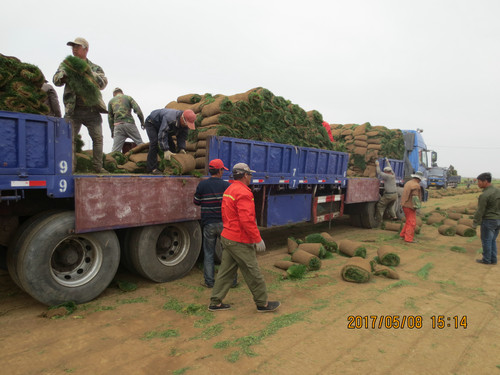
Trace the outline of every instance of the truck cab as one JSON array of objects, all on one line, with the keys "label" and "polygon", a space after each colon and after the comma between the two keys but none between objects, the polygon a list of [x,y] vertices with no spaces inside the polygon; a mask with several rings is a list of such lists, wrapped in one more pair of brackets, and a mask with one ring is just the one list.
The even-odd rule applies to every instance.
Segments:
[{"label": "truck cab", "polygon": [[428,171],[427,188],[432,187],[434,187],[438,189],[445,188],[447,187],[447,169],[442,167],[431,167]]}]

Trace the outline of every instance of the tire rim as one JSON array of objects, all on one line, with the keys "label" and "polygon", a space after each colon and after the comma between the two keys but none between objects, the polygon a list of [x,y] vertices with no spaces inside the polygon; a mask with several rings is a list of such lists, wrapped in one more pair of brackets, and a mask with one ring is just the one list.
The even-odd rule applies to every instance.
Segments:
[{"label": "tire rim", "polygon": [[188,231],[183,227],[170,225],[165,227],[159,235],[156,246],[156,254],[159,262],[166,266],[174,266],[182,262],[188,253],[190,245],[190,236]]},{"label": "tire rim", "polygon": [[86,284],[98,274],[102,264],[103,258],[102,249],[88,238],[72,236],[60,241],[52,252],[50,269],[52,276],[56,282],[63,286],[70,287],[78,287]]}]

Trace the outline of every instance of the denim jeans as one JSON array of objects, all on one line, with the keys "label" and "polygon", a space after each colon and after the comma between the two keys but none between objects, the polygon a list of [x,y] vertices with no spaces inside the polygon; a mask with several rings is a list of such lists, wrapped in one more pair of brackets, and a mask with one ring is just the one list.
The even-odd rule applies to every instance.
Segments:
[{"label": "denim jeans", "polygon": [[481,225],[481,236],[483,256],[482,260],[486,263],[497,263],[497,249],[496,240],[499,234],[500,228],[500,219],[483,219]]},{"label": "denim jeans", "polygon": [[221,222],[216,223],[206,224],[203,228],[203,240],[204,262],[203,268],[204,272],[204,277],[206,285],[213,287],[214,283],[214,257],[216,246],[216,241],[218,236],[219,238],[223,228],[223,223]]}]

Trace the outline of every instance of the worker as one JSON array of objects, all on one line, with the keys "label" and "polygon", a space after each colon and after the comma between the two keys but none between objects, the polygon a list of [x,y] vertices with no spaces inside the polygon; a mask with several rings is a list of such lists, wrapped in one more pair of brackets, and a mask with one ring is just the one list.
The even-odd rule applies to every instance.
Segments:
[{"label": "worker", "polygon": [[416,211],[420,208],[422,197],[420,182],[424,180],[424,176],[421,171],[417,171],[415,174],[411,174],[412,179],[405,183],[401,200],[402,205],[406,220],[402,230],[399,236],[407,243],[414,243],[418,242],[414,239],[414,235],[416,224]]},{"label": "worker", "polygon": [[397,192],[395,176],[388,159],[386,157],[386,165],[383,170],[383,173],[380,169],[379,161],[376,159],[376,171],[379,178],[383,180],[384,184],[384,192],[382,196],[379,200],[376,207],[377,209],[377,222],[381,222],[383,220],[385,211],[387,209],[392,220],[397,220],[395,209],[395,204],[397,200],[398,196]]},{"label": "worker", "polygon": [[47,80],[46,79],[42,86],[42,91],[44,91],[47,95],[47,97],[44,103],[49,108],[49,112],[48,115],[50,116],[57,117],[61,118],[62,116],[58,96],[56,91],[53,86],[49,84]]},{"label": "worker", "polygon": [[[216,246],[216,241],[220,237],[223,227],[221,212],[221,204],[224,191],[229,187],[230,183],[226,181],[222,180],[224,170],[228,170],[221,159],[214,159],[209,162],[209,173],[211,177],[200,182],[197,187],[194,197],[194,204],[201,206],[201,220],[203,235],[203,266],[204,280],[200,283],[207,288],[213,288],[215,271],[214,270],[214,258]],[[234,279],[233,286],[236,286],[238,280]]]},{"label": "worker", "polygon": [[[107,79],[104,72],[101,67],[93,63],[87,59],[89,44],[84,38],[78,37],[73,41],[67,42],[67,45],[72,47],[72,55],[86,62],[77,67],[73,66],[68,59],[64,60],[60,65],[53,78],[53,83],[57,86],[65,86],[64,90],[63,99],[65,107],[65,118],[71,123],[73,131],[73,152],[75,152],[75,145],[82,124],[86,126],[93,143],[93,165],[95,172],[100,173],[107,172],[102,168],[103,162],[103,149],[102,120],[101,113],[106,113],[107,111],[99,90],[103,90],[107,85]],[[73,158],[73,169],[75,169],[76,163],[76,158]],[[81,71],[76,68],[82,68]]]},{"label": "worker", "polygon": [[240,269],[245,281],[251,292],[258,312],[268,312],[275,311],[280,305],[280,301],[268,301],[266,283],[257,263],[256,251],[265,251],[266,247],[256,224],[255,208],[253,194],[249,187],[254,172],[246,163],[239,163],[233,166],[232,172],[234,181],[226,190],[223,195],[221,210],[223,225],[223,230],[221,234],[221,242],[223,247],[222,260],[214,285],[208,310],[217,311],[230,309],[230,305],[223,302],[235,278],[238,268]]},{"label": "worker", "polygon": [[113,97],[108,104],[108,120],[112,136],[114,140],[111,152],[121,151],[127,138],[131,138],[137,146],[143,143],[142,138],[135,124],[131,111],[133,109],[139,119],[142,129],[145,129],[144,124],[144,117],[140,107],[132,97],[127,95],[124,95],[122,89],[117,87],[113,91]]},{"label": "worker", "polygon": [[[159,146],[164,153],[164,157],[167,161],[177,152],[185,154],[186,142],[189,129],[194,130],[196,117],[195,113],[191,110],[178,110],[165,108],[152,111],[146,119],[145,126],[150,143],[147,161],[147,169],[148,173],[157,174],[163,173],[158,168],[158,164],[157,155]],[[171,137],[176,135],[177,146]]]},{"label": "worker", "polygon": [[473,218],[473,227],[476,228],[479,224],[481,229],[482,255],[482,259],[476,259],[476,262],[488,265],[497,265],[497,247],[496,240],[499,234],[500,228],[500,189],[494,187],[491,183],[492,178],[491,173],[486,172],[480,174],[477,178],[477,184],[483,191],[478,200],[478,206]]}]

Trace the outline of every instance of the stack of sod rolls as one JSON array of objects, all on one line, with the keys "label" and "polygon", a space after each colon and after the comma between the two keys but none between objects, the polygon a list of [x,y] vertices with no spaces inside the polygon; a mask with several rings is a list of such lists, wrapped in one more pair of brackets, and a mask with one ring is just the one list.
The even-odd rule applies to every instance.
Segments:
[{"label": "stack of sod rolls", "polygon": [[225,136],[310,147],[333,150],[333,146],[323,125],[322,115],[316,111],[307,112],[298,105],[294,104],[280,96],[276,96],[269,90],[259,87],[235,95],[190,94],[179,96],[176,101],[169,102],[166,107],[180,110],[191,109],[197,114],[196,127],[195,131],[190,132],[189,138],[188,151],[196,158],[196,169],[203,169],[207,163],[206,157],[207,137],[211,135]]},{"label": "stack of sod rolls", "polygon": [[404,145],[403,136],[401,130],[391,130],[382,126],[373,126],[368,122],[361,125],[353,124],[339,125],[341,124],[330,124],[336,150],[350,153],[349,166],[347,173],[347,177],[376,177],[376,172],[375,161],[381,157],[387,157],[402,160],[404,155]]},{"label": "stack of sod rolls", "polygon": [[5,56],[0,53],[0,110],[7,111],[19,112],[45,115],[49,113],[49,109],[44,103],[47,97],[46,93],[40,90],[45,80],[44,76],[38,67],[34,65],[25,63],[14,57]]},{"label": "stack of sod rolls", "polygon": [[[149,143],[144,143],[132,149],[125,154],[118,152],[103,155],[103,166],[109,173],[126,174],[142,174],[146,173],[146,164],[149,147]],[[199,176],[200,174],[195,171],[195,160],[193,156],[188,154],[177,154],[173,155],[170,161],[163,159],[163,152],[159,152],[158,157],[159,165],[165,175],[186,175],[190,174]],[[92,173],[93,169],[92,162],[92,150],[86,150],[81,152],[76,153],[77,162],[76,167],[76,173]]]}]

